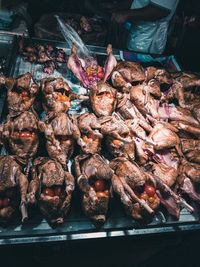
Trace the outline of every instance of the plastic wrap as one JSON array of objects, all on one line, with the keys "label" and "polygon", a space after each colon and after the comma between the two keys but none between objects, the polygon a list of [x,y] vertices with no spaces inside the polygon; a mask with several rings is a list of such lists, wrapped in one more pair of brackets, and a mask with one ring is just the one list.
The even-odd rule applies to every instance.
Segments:
[{"label": "plastic wrap", "polygon": [[158,54],[162,54],[165,48],[167,38],[168,22],[164,21],[160,22],[142,23],[134,25],[134,26],[131,31],[128,38],[127,45],[128,49],[131,50],[145,53]]},{"label": "plastic wrap", "polygon": [[72,48],[72,44],[76,44],[75,45],[77,49],[77,56],[81,59],[87,60],[88,64],[92,66],[94,64],[94,60],[96,65],[97,64],[96,62],[95,55],[90,52],[82,40],[79,35],[70,25],[66,23],[60,18],[57,15],[55,16],[59,24],[60,28],[61,31],[65,40],[66,41],[69,48]]}]

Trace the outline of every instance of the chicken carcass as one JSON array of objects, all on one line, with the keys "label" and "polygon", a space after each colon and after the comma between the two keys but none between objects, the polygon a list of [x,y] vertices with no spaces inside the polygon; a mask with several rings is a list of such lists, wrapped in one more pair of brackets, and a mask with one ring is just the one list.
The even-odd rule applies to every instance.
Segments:
[{"label": "chicken carcass", "polygon": [[143,68],[138,64],[134,62],[128,61],[122,61],[118,62],[115,68],[112,73],[111,79],[112,81],[112,85],[117,88],[122,90],[123,92],[127,92],[132,86],[132,84],[143,82],[145,79],[145,74]]},{"label": "chicken carcass", "polygon": [[157,81],[152,79],[147,83],[149,84],[144,83],[136,86],[132,86],[130,90],[130,99],[138,109],[145,117],[147,113],[148,114],[149,114],[154,117],[154,118],[159,120],[160,117],[158,111],[159,102],[157,98],[156,100],[155,97],[159,98],[161,95],[160,89],[159,85]]},{"label": "chicken carcass", "polygon": [[44,72],[48,74],[52,74],[54,71],[54,69],[58,68],[58,66],[57,62],[61,62],[62,63],[66,61],[65,53],[63,49],[59,48],[59,49],[49,44],[43,45],[44,44],[35,43],[31,40],[29,39],[25,40],[23,37],[19,42],[19,53],[21,54],[24,61],[28,61],[32,63],[40,63],[44,64],[44,69],[43,67]]},{"label": "chicken carcass", "polygon": [[179,176],[177,180],[177,186],[181,193],[187,194],[191,199],[199,203],[200,203],[200,193],[199,189],[200,175],[200,165],[196,163],[191,163],[187,161],[187,160],[183,158],[181,161],[180,170]]},{"label": "chicken carcass", "polygon": [[117,90],[112,87],[107,83],[105,83],[101,81],[100,81],[93,85],[93,86],[90,90],[90,95],[89,93],[90,99],[90,101],[93,112],[99,117],[102,116],[108,116],[112,114],[116,107],[117,103],[116,94],[117,94]]},{"label": "chicken carcass", "polygon": [[161,120],[165,120],[165,121],[169,120],[174,121],[184,121],[184,122],[193,124],[198,125],[199,123],[200,122],[196,119],[194,117],[191,111],[185,108],[184,108],[177,106],[169,106],[168,104],[164,104],[160,106],[159,105],[158,111]]},{"label": "chicken carcass", "polygon": [[23,172],[23,166],[17,162],[17,158],[14,156],[0,156],[0,204],[1,202],[0,209],[0,223],[7,225],[18,213],[19,208],[20,208],[22,219],[22,223],[28,219],[27,206],[27,201],[26,196],[28,188],[28,180],[26,176]]},{"label": "chicken carcass", "polygon": [[145,216],[154,214],[154,211],[159,207],[160,201],[156,194],[155,189],[155,185],[149,177],[138,167],[137,167],[135,163],[131,163],[130,161],[123,157],[118,157],[110,162],[110,166],[114,172],[112,179],[112,185],[114,192],[119,195],[120,199],[123,204],[128,215],[132,216],[135,219],[143,219]]},{"label": "chicken carcass", "polygon": [[81,145],[81,149],[84,153],[89,154],[89,153],[94,154],[100,152],[101,148],[101,141],[103,137],[103,136],[100,132],[100,130],[102,126],[99,122],[97,117],[96,117],[94,113],[86,113],[82,115],[80,115],[77,119],[77,125],[80,131],[81,137],[83,141]]},{"label": "chicken carcass", "polygon": [[74,191],[75,183],[74,178],[66,169],[64,170],[59,162],[53,160],[46,157],[39,157],[34,160],[32,170],[32,179],[30,183],[27,198],[29,204],[33,204],[37,201],[41,212],[52,227],[56,226],[63,223],[65,217],[70,208],[72,192]]},{"label": "chicken carcass", "polygon": [[179,131],[173,126],[169,123],[165,122],[156,122],[155,125],[150,133],[147,138],[146,141],[152,144],[155,150],[163,150],[167,148],[175,147],[177,151],[180,156],[183,156],[180,145],[180,140],[177,134],[175,134]]},{"label": "chicken carcass", "polygon": [[29,72],[26,73],[16,78],[4,78],[5,86],[7,90],[7,94],[8,110],[9,114],[8,115],[8,120],[9,118],[10,117],[14,117],[19,115],[25,111],[27,111],[31,108],[33,108],[33,104],[39,91],[39,87],[38,85]]},{"label": "chicken carcass", "polygon": [[73,91],[69,86],[67,82],[62,78],[56,78],[52,77],[50,78],[43,78],[41,81],[41,88],[43,96],[43,102],[42,102],[44,110],[45,110],[47,119],[48,118],[50,118],[61,112],[67,112],[68,110],[71,106],[71,101],[77,99],[81,99],[84,97],[79,95],[73,92]]},{"label": "chicken carcass", "polygon": [[108,150],[113,156],[121,156],[129,158],[131,161],[135,159],[135,146],[133,141],[132,140],[131,132],[127,126],[124,122],[124,121],[115,116],[112,116],[110,120],[104,123],[101,128],[101,132],[105,137]]},{"label": "chicken carcass", "polygon": [[77,183],[82,193],[82,207],[84,212],[92,221],[96,227],[100,227],[105,223],[107,214],[110,196],[110,192],[111,180],[113,174],[111,169],[103,157],[98,154],[92,155],[80,155],[75,158],[75,171],[76,175]]},{"label": "chicken carcass", "polygon": [[142,127],[145,131],[150,132],[152,129],[151,125],[149,124],[145,118],[140,112],[134,104],[129,100],[128,96],[124,94],[120,100],[118,97],[118,103],[116,111],[118,111],[117,112],[123,120],[133,119],[138,126]]},{"label": "chicken carcass", "polygon": [[108,79],[114,67],[116,66],[117,62],[112,52],[112,47],[109,43],[107,50],[108,57],[104,66],[104,68],[98,65],[97,61],[92,57],[80,57],[77,52],[77,48],[74,43],[73,45],[72,43],[72,50],[71,54],[68,59],[67,65],[68,67],[79,81],[83,84],[83,86],[87,88],[91,88],[96,82],[101,80],[104,82]]},{"label": "chicken carcass", "polygon": [[39,126],[41,131],[44,132],[46,140],[46,145],[47,151],[50,157],[51,158],[61,163],[65,170],[66,165],[68,161],[72,155],[74,150],[74,141],[76,140],[78,144],[82,145],[83,146],[84,145],[82,140],[80,132],[77,126],[73,121],[73,118],[68,116],[66,113],[59,113],[57,117],[54,118],[54,119],[47,123],[40,122]]},{"label": "chicken carcass", "polygon": [[2,141],[4,145],[5,150],[7,151],[11,154],[17,155],[19,160],[25,164],[29,162],[30,162],[31,159],[37,152],[39,144],[39,136],[38,119],[32,112],[26,111],[20,115],[13,120],[9,120],[3,125],[2,126]]},{"label": "chicken carcass", "polygon": [[177,81],[174,81],[170,88],[162,93],[162,95],[161,100],[160,98],[161,103],[166,102],[166,103],[170,100],[171,100],[175,99],[179,101],[178,102],[179,106],[183,108],[187,108],[187,106],[185,102],[184,93],[184,89],[181,83]]},{"label": "chicken carcass", "polygon": [[197,73],[181,72],[176,72],[178,73],[173,73],[171,74],[174,79],[182,84],[183,88],[186,89],[190,88],[199,87],[200,85],[200,75]]}]

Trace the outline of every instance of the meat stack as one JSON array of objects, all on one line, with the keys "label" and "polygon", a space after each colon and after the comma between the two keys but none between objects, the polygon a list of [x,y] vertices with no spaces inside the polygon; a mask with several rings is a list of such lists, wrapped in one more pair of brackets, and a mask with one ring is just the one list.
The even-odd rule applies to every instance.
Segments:
[{"label": "meat stack", "polygon": [[[1,141],[9,156],[3,156],[0,160],[4,166],[9,165],[12,171],[0,177],[0,217],[5,210],[6,206],[1,206],[12,195],[7,186],[6,176],[13,191],[16,186],[20,189],[22,217],[23,222],[27,216],[26,205],[38,202],[39,209],[52,227],[62,223],[70,207],[72,194],[75,187],[75,176],[84,212],[98,228],[106,222],[111,198],[115,197],[120,199],[128,215],[137,220],[151,220],[161,204],[172,216],[178,220],[182,206],[191,212],[195,211],[192,204],[183,197],[188,194],[190,199],[199,202],[200,198],[198,190],[200,178],[199,155],[198,151],[200,131],[199,102],[200,98],[198,90],[200,78],[197,74],[183,73],[169,73],[164,69],[156,68],[152,66],[145,68],[133,62],[117,62],[112,52],[112,46],[108,45],[107,51],[108,57],[104,66],[99,66],[94,58],[79,58],[76,47],[72,46],[72,53],[69,57],[67,65],[79,81],[88,91],[88,96],[76,95],[63,78],[48,77],[43,79],[40,84],[42,97],[39,101],[45,114],[45,120],[40,120],[41,111],[35,110],[39,88],[29,72],[17,78],[2,78],[7,89],[8,113],[7,122],[1,125]],[[85,100],[89,98],[88,113],[72,115],[67,114],[73,99]],[[68,168],[69,159],[74,164],[71,172]],[[42,141],[45,141],[45,150],[41,150]],[[5,163],[9,157],[9,164]]]}]

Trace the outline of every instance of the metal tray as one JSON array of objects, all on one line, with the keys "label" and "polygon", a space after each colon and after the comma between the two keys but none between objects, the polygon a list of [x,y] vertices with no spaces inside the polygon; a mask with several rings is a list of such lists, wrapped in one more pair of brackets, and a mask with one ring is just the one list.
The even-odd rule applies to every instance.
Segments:
[{"label": "metal tray", "polygon": [[[10,65],[11,61],[11,57],[13,49],[15,36],[13,35],[9,35],[1,34],[0,32],[0,58],[6,59],[5,60],[5,64],[3,72],[4,75],[9,75]],[[5,98],[5,94],[4,92],[0,92],[0,117],[3,109],[4,100]]]},{"label": "metal tray", "polygon": [[[81,209],[78,189],[76,189],[73,195],[71,209],[63,224],[56,229],[52,229],[41,215],[36,206],[29,209],[29,220],[22,226],[19,219],[13,222],[12,224],[5,228],[0,227],[0,245],[45,242],[50,242],[70,240],[76,240],[98,238],[107,238],[124,236],[139,235],[160,234],[168,232],[187,231],[200,229],[199,218],[199,206],[191,201],[188,202],[194,207],[195,211],[192,215],[184,209],[181,210],[181,214],[179,220],[174,220],[165,210],[161,208],[156,213],[152,221],[142,224],[127,216],[124,211],[123,206],[117,198],[111,200],[107,221],[100,229],[96,229],[94,225],[90,221],[83,213]],[[12,63],[10,67],[8,75],[16,77],[29,71],[39,84],[41,79],[48,75],[42,72],[42,66],[38,64],[33,64],[23,61],[22,57],[17,52],[18,39],[13,39],[14,47],[12,53]],[[73,90],[77,93],[86,93],[86,89],[80,84],[74,76],[67,68],[66,63],[62,63],[57,71],[55,71],[52,76],[65,78]],[[100,64],[105,61],[106,55],[106,48],[100,47],[88,46],[90,50],[96,54]],[[88,109],[85,107],[80,108],[79,102],[77,100],[72,103],[69,113],[82,113]],[[38,42],[55,44],[57,48],[63,48],[68,56],[70,53],[70,49],[66,47],[66,44],[61,42],[53,42],[38,39]],[[118,50],[114,50],[114,54],[119,61],[120,58],[120,53]],[[69,164],[69,170],[71,166],[71,161]]]}]

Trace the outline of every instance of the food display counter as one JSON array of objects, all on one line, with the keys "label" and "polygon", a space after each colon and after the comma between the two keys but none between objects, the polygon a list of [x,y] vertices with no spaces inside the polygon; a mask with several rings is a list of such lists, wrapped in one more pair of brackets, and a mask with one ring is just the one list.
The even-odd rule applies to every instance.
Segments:
[{"label": "food display counter", "polygon": [[[83,213],[80,202],[79,191],[75,188],[72,199],[72,203],[70,211],[62,225],[53,229],[49,225],[39,212],[38,208],[34,206],[28,209],[29,219],[22,225],[19,218],[6,227],[0,227],[0,245],[34,243],[57,242],[71,240],[94,239],[99,239],[139,235],[153,235],[171,232],[182,231],[195,231],[200,229],[199,218],[199,205],[188,199],[188,203],[194,208],[193,214],[183,208],[180,213],[180,217],[177,221],[167,213],[165,209],[160,208],[155,214],[152,221],[148,223],[140,223],[132,218],[127,216],[119,199],[115,198],[111,200],[106,223],[101,228],[97,229],[87,217]],[[0,56],[6,57],[6,63],[5,74],[9,77],[16,77],[27,72],[31,73],[35,80],[39,83],[42,78],[46,76],[40,64],[33,64],[22,59],[18,52],[19,38],[15,36],[7,35],[0,35]],[[82,87],[74,76],[67,68],[66,63],[61,63],[59,67],[53,74],[54,77],[62,77],[67,80],[69,85],[75,93],[86,93],[86,89]],[[99,64],[104,64],[106,57],[106,48],[93,46],[88,46],[89,50],[93,52],[97,58]],[[36,39],[37,42],[44,44],[52,44],[59,48],[62,48],[68,57],[72,50],[66,46],[65,42],[58,42]],[[1,121],[4,121],[5,95],[1,93],[0,106]],[[113,48],[113,53],[117,60],[122,60],[127,54]],[[69,110],[69,114],[76,114],[78,111],[79,100],[75,100],[73,105]],[[163,60],[154,59],[154,62],[161,64]],[[1,146],[1,156],[5,153]],[[71,169],[71,160],[69,164],[69,169]],[[87,111],[83,108],[82,112]],[[139,61],[142,62],[141,56]],[[175,62],[174,59],[170,63]],[[167,64],[165,60],[165,65]]]}]

